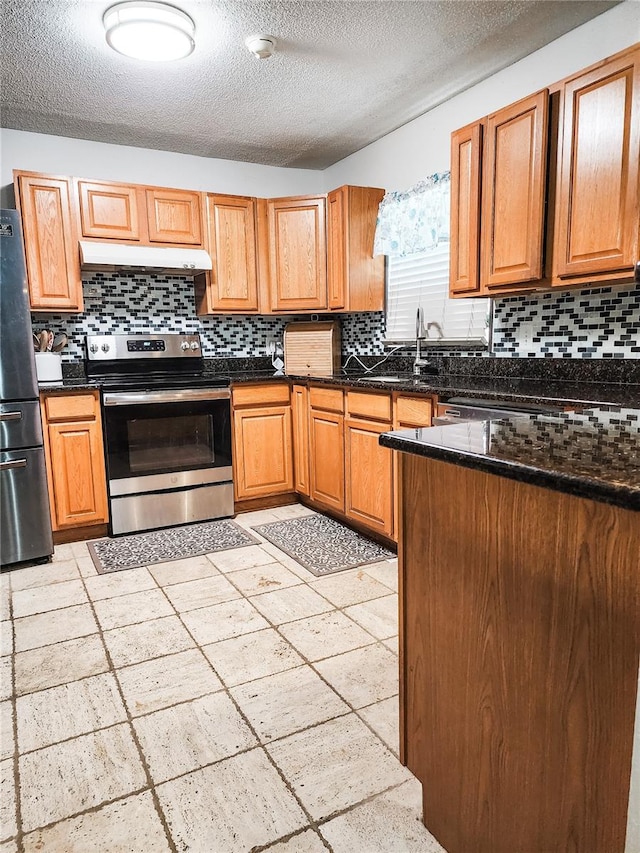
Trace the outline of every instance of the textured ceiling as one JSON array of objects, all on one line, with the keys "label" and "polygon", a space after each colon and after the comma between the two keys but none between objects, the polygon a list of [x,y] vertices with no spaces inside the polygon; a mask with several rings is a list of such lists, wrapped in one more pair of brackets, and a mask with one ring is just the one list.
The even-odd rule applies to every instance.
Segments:
[{"label": "textured ceiling", "polygon": [[[0,0],[2,63],[2,127],[279,166],[323,169],[616,4],[597,0],[437,0],[381,2],[282,2],[278,0],[173,0],[197,22],[196,51],[186,59],[172,63],[144,63],[118,55],[106,45],[101,20],[110,0]],[[256,60],[243,45],[245,37],[256,32],[272,33],[278,41],[278,52],[270,60]]]}]

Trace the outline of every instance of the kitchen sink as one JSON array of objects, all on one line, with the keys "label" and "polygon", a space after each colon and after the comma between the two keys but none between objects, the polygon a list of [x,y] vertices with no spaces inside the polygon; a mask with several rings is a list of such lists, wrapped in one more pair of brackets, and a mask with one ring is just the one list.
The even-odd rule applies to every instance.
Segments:
[{"label": "kitchen sink", "polygon": [[371,376],[361,377],[356,381],[366,382],[364,381],[372,381],[391,384],[394,383],[405,383],[410,380],[407,378],[395,376],[385,376],[369,375]]}]

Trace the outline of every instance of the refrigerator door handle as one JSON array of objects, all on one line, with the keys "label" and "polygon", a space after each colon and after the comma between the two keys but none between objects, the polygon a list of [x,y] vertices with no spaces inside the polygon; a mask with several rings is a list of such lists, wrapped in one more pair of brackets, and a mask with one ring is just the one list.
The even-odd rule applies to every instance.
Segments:
[{"label": "refrigerator door handle", "polygon": [[22,419],[22,411],[15,411],[11,412],[0,413],[0,422],[5,421],[18,421]]},{"label": "refrigerator door handle", "polygon": [[0,463],[0,471],[27,467],[27,459],[17,459],[19,460],[14,460]]}]

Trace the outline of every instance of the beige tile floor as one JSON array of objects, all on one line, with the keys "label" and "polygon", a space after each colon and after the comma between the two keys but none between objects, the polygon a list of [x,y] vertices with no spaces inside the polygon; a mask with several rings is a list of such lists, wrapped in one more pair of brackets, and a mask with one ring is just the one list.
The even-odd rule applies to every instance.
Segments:
[{"label": "beige tile floor", "polygon": [[[319,579],[269,543],[107,575],[97,575],[84,543],[58,546],[52,565],[15,569],[1,575],[0,721],[0,853],[156,853],[161,851],[215,853],[269,850],[278,853],[443,853],[421,822],[420,785],[398,761],[397,566],[395,559]],[[298,506],[240,515],[237,521],[245,527],[309,512]]]}]

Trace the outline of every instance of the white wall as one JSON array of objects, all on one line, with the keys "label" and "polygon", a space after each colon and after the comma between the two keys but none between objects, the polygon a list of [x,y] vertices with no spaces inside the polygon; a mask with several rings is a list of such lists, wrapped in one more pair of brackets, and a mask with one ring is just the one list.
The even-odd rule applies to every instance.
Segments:
[{"label": "white wall", "polygon": [[12,183],[12,169],[19,169],[99,179],[264,197],[306,194],[324,191],[322,173],[317,171],[275,167],[88,141],[5,129],[0,131],[0,185],[3,191],[2,206],[13,200],[5,188]]},{"label": "white wall", "polygon": [[[325,170],[325,191],[346,183],[385,187],[388,191],[405,189],[431,173],[449,170],[451,132],[513,102],[640,41],[640,1],[627,0],[521,60]],[[553,4],[549,3],[549,13],[553,14]]]}]

